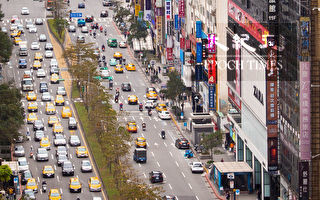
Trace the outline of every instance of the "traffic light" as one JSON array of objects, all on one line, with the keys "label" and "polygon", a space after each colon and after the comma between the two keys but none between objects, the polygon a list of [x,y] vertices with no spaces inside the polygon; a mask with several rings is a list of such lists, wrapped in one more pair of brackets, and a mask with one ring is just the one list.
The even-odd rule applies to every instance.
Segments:
[{"label": "traffic light", "polygon": [[207,50],[208,39],[202,39],[202,57],[203,59],[207,59],[208,57],[208,48]]}]

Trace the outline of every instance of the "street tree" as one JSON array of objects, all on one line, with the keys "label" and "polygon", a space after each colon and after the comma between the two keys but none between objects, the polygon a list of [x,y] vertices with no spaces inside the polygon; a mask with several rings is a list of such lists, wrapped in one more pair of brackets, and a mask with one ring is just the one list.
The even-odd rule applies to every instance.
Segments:
[{"label": "street tree", "polygon": [[0,181],[2,185],[2,188],[5,189],[6,187],[6,183],[10,181],[11,180],[11,176],[13,175],[11,168],[7,165],[1,165],[0,168]]},{"label": "street tree", "polygon": [[4,12],[3,14],[1,7],[2,7],[2,4],[0,4],[0,20],[1,22],[4,16]]},{"label": "street tree", "polygon": [[64,52],[64,57],[69,61],[71,65],[77,64],[81,64],[82,62],[87,60],[92,61],[97,60],[97,56],[94,53],[95,50],[94,45],[96,44],[92,43],[82,43],[76,42],[75,44],[71,44],[69,47],[68,46]]},{"label": "street tree", "polygon": [[180,103],[181,99],[181,95],[186,91],[186,87],[180,77],[179,73],[175,70],[168,73],[168,75],[169,79],[167,83],[167,89],[165,92],[166,97],[171,100],[175,103]]},{"label": "street tree", "polygon": [[210,154],[210,156],[212,156],[212,152],[213,148],[218,147],[220,147],[222,144],[222,132],[219,130],[209,134],[202,134],[202,142],[201,140],[200,145],[203,145],[205,149],[209,150]]},{"label": "street tree", "polygon": [[131,14],[129,10],[122,7],[118,7],[118,8],[115,12],[116,14],[114,15],[114,19],[117,23],[121,23],[124,22],[124,18],[130,15]]},{"label": "street tree", "polygon": [[52,10],[53,14],[53,18],[56,19],[61,19],[65,17],[66,16],[66,12],[67,4],[64,0],[55,0],[53,6]]},{"label": "street tree", "polygon": [[140,21],[139,21],[135,19],[135,20],[132,21],[129,29],[130,35],[128,37],[128,42],[131,43],[134,38],[140,40],[142,38],[146,38],[148,34],[147,27],[144,25],[146,24],[144,20]]},{"label": "street tree", "polygon": [[53,21],[53,25],[55,28],[55,29],[57,32],[60,38],[62,38],[63,34],[63,33],[65,29],[68,25],[68,23],[65,19],[61,18],[54,18]]},{"label": "street tree", "polygon": [[1,142],[7,141],[11,144],[19,135],[19,130],[24,123],[24,110],[21,103],[21,95],[19,90],[12,85],[5,84],[1,84],[0,87],[0,141],[3,141]]},{"label": "street tree", "polygon": [[[12,50],[13,46],[12,42],[9,37],[8,34],[4,33],[1,30],[0,33],[0,61],[1,63],[6,62],[8,62],[12,53]],[[4,14],[1,9],[2,4],[0,4],[0,21],[2,21]]]}]

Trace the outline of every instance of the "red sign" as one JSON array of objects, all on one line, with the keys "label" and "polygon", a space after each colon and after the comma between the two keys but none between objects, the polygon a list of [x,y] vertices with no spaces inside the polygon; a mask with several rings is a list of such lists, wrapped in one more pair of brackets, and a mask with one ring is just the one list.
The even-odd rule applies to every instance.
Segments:
[{"label": "red sign", "polygon": [[269,31],[259,23],[252,17],[247,13],[240,8],[240,7],[230,0],[228,2],[228,15],[253,36],[262,44],[266,44],[267,43],[266,36],[270,35],[269,34]]},{"label": "red sign", "polygon": [[185,0],[179,0],[178,11],[179,9],[179,17],[181,18],[185,17]]},{"label": "red sign", "polygon": [[207,62],[208,60],[208,83],[211,84],[215,84],[216,82],[216,55],[214,54],[209,54],[208,57]]},{"label": "red sign", "polygon": [[188,40],[186,40],[186,45],[185,45],[187,50],[190,50],[191,48],[191,42],[188,38]]},{"label": "red sign", "polygon": [[180,38],[180,49],[184,50],[185,48],[185,38]]},{"label": "red sign", "polygon": [[166,49],[167,51],[167,60],[173,60],[173,48],[168,48]]}]

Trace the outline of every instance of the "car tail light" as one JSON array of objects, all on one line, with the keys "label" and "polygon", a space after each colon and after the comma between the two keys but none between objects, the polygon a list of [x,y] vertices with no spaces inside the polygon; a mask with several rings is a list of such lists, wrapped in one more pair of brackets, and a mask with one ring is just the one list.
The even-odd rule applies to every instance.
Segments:
[{"label": "car tail light", "polygon": [[182,142],[179,142],[179,144],[182,144]]}]

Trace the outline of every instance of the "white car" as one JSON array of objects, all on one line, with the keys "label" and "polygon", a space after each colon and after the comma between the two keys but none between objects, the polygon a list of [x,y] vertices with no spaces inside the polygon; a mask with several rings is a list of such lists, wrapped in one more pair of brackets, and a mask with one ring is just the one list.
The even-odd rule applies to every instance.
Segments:
[{"label": "white car", "polygon": [[202,163],[200,162],[191,162],[189,165],[192,172],[193,173],[203,173],[204,169]]},{"label": "white car", "polygon": [[31,19],[26,19],[25,23],[26,22],[25,28],[26,26],[26,29],[29,29],[32,25],[33,27],[33,23]]},{"label": "white car", "polygon": [[40,34],[39,39],[40,42],[46,42],[47,40],[46,35],[44,34]]},{"label": "white car", "polygon": [[88,33],[88,27],[86,26],[84,26],[81,28],[81,32],[84,33]]},{"label": "white car", "polygon": [[52,99],[51,94],[48,92],[43,92],[42,97],[41,96],[42,101],[51,101]]},{"label": "white car", "polygon": [[102,78],[106,78],[110,76],[109,70],[102,70],[100,71],[101,75]]},{"label": "white car", "polygon": [[126,48],[127,47],[127,43],[125,41],[121,41],[120,43],[119,41],[119,47],[122,48]]},{"label": "white car", "polygon": [[145,103],[145,108],[151,108],[151,109],[155,108],[156,104],[155,105],[154,100],[147,100]]},{"label": "white car", "polygon": [[11,24],[10,29],[10,31],[17,30],[18,26],[17,24]]},{"label": "white car", "polygon": [[57,89],[56,94],[65,96],[66,95],[66,91],[64,86],[59,86]]},{"label": "white car", "polygon": [[21,15],[29,15],[30,13],[28,8],[27,7],[23,7],[21,10]]},{"label": "white car", "polygon": [[31,50],[39,50],[40,48],[40,43],[38,42],[32,42],[31,45]]},{"label": "white car", "polygon": [[46,74],[44,69],[38,69],[37,72],[37,78],[41,78],[46,77]]},{"label": "white car", "polygon": [[23,172],[24,171],[29,170],[29,165],[27,161],[26,157],[22,157],[18,158],[18,166],[19,172]]},{"label": "white car", "polygon": [[53,51],[47,50],[49,51],[45,51],[45,58],[53,58]]},{"label": "white car", "polygon": [[171,119],[171,116],[169,112],[167,111],[159,111],[158,114],[159,118],[162,119]]},{"label": "white car", "polygon": [[58,67],[58,63],[56,59],[51,59],[50,63],[50,67]]},{"label": "white car", "polygon": [[1,31],[4,33],[7,33],[8,32],[6,27],[1,27]]},{"label": "white car", "polygon": [[35,23],[37,25],[42,25],[43,24],[43,20],[40,18],[36,18]]},{"label": "white car", "polygon": [[46,43],[45,46],[45,50],[53,50],[53,45],[50,43]]},{"label": "white car", "polygon": [[29,27],[29,33],[37,33],[37,28],[33,25]]}]

